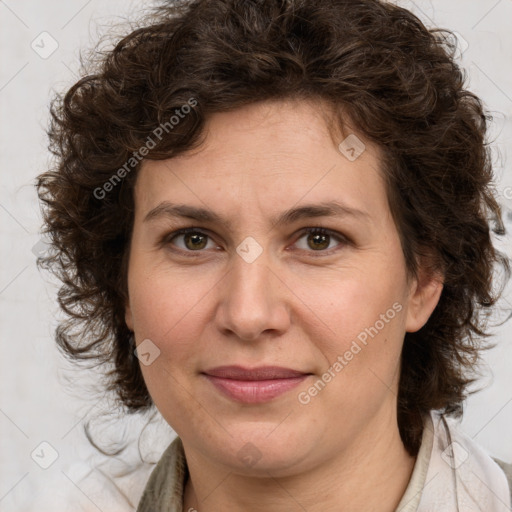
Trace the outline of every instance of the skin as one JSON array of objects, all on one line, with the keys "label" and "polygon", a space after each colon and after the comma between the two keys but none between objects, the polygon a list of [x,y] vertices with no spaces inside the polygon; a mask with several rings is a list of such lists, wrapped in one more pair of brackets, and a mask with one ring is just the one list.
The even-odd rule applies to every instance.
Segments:
[{"label": "skin", "polygon": [[[256,103],[231,112],[215,114],[207,121],[205,141],[200,148],[166,161],[145,161],[135,187],[135,215],[128,274],[129,301],[126,307],[126,322],[134,332],[137,344],[149,338],[161,352],[150,366],[141,365],[147,387],[161,414],[182,439],[190,474],[185,491],[184,510],[213,511],[393,511],[406,489],[415,461],[406,451],[400,439],[396,417],[400,354],[405,333],[421,329],[434,309],[443,287],[439,279],[419,273],[417,279],[408,276],[397,230],[391,215],[381,174],[379,149],[363,139],[367,149],[352,163],[338,149],[326,124],[327,105],[300,100]],[[261,366],[276,365],[312,373],[300,386],[264,404],[239,404],[225,397],[200,374],[203,370],[223,365]],[[298,393],[307,391],[352,343],[362,331],[373,325],[397,302],[402,308],[308,404],[299,403]],[[363,213],[358,215],[308,217],[274,226],[271,219],[288,209],[335,200]],[[145,221],[147,214],[164,201],[211,209],[224,220],[206,221],[157,214]],[[253,263],[246,262],[235,250],[247,236],[253,237],[264,250]],[[190,226],[208,235],[199,251],[183,235],[173,238],[172,232]],[[308,227],[322,227],[334,232],[321,250],[303,229]],[[260,460],[250,465],[241,455],[249,441]],[[337,144],[353,131],[345,124],[344,135],[338,135]]]}]

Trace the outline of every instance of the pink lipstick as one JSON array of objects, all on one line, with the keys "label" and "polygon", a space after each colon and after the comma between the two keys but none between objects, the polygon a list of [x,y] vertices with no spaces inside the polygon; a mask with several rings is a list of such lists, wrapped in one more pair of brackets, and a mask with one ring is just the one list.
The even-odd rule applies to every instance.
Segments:
[{"label": "pink lipstick", "polygon": [[204,371],[203,375],[224,395],[238,402],[254,404],[267,402],[296,387],[312,374],[281,367],[271,366],[248,369],[238,366],[223,366]]}]

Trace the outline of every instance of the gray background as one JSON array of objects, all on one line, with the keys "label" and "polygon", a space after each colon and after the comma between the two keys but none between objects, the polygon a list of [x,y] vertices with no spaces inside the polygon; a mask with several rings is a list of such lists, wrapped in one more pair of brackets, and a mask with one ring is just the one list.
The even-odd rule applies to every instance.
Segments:
[{"label": "gray background", "polygon": [[[76,80],[79,70],[78,49],[90,46],[115,23],[131,18],[151,2],[85,0],[61,2],[50,0],[44,2],[0,0],[0,151],[1,167],[0,208],[0,337],[1,343],[0,374],[0,511],[102,510],[111,512],[134,510],[128,503],[137,501],[151,467],[146,463],[138,472],[118,480],[128,499],[115,492],[107,477],[111,471],[124,467],[120,460],[101,457],[91,448],[83,433],[83,422],[115,407],[94,394],[97,376],[75,369],[58,354],[51,336],[59,315],[55,301],[56,283],[36,269],[34,252],[42,247],[39,240],[40,215],[33,180],[48,164],[45,130],[52,90],[63,90]],[[511,160],[512,122],[512,0],[448,0],[422,1],[397,2],[418,14],[426,24],[449,28],[458,32],[463,66],[467,69],[470,88],[482,97],[495,119],[492,133],[499,193],[506,212],[508,229],[512,229],[512,183]],[[462,429],[494,455],[512,463],[512,346],[512,320],[496,331],[496,348],[486,353],[481,384],[485,389],[467,400]],[[173,435],[166,425],[159,421],[143,435],[142,450],[148,460],[156,460]],[[105,440],[123,432],[133,439],[145,422],[132,418],[101,430],[100,439]],[[505,320],[512,311],[509,301],[504,300],[498,317]],[[498,246],[512,255],[512,239],[510,234]],[[138,457],[133,445],[123,459],[128,465]],[[51,462],[54,454],[59,456],[46,470],[41,467]]]}]

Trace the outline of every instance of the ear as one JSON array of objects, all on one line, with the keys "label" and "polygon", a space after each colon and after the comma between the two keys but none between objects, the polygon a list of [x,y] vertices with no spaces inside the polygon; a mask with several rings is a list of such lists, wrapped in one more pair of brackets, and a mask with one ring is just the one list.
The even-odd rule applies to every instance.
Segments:
[{"label": "ear", "polygon": [[406,332],[416,332],[424,326],[433,312],[439,301],[443,287],[443,277],[438,273],[428,272],[423,268],[419,268],[417,277],[411,281],[411,286],[407,311],[406,324]]},{"label": "ear", "polygon": [[125,306],[125,320],[126,324],[131,331],[134,331],[133,322],[133,317],[131,308],[128,299],[127,302]]}]

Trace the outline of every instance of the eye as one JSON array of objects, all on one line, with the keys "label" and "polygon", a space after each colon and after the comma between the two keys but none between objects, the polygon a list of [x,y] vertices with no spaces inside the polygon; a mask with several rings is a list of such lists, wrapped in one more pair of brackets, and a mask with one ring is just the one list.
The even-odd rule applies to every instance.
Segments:
[{"label": "eye", "polygon": [[209,235],[195,228],[189,228],[185,229],[182,229],[165,237],[164,243],[174,245],[180,249],[186,251],[200,251],[203,249],[209,249],[217,247],[210,238]]},{"label": "eye", "polygon": [[[329,254],[349,242],[342,235],[324,228],[318,227],[305,228],[303,233],[294,244],[295,248],[309,252],[320,252]],[[162,240],[162,245],[171,245],[184,252],[200,252],[205,249],[215,249],[219,247],[208,234],[197,228],[184,228],[164,236]]]},{"label": "eye", "polygon": [[[299,238],[295,244],[300,250],[319,252],[332,252],[330,250],[347,242],[342,235],[330,231],[324,228],[313,227],[311,228],[306,228],[304,234]],[[338,241],[337,245],[333,242]]]}]

